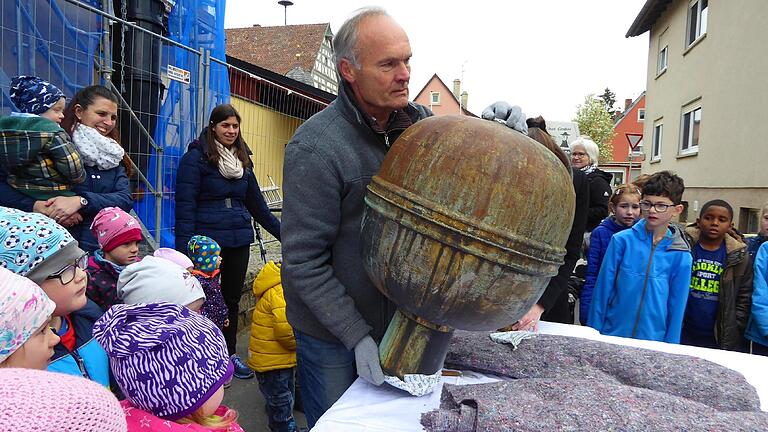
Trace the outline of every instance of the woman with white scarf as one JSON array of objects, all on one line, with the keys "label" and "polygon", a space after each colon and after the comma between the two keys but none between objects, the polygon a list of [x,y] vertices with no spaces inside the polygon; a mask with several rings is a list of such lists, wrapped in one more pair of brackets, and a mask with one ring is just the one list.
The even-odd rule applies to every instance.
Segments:
[{"label": "woman with white scarf", "polygon": [[117,207],[129,212],[132,204],[128,178],[132,171],[129,159],[119,141],[119,133],[117,127],[118,99],[107,87],[95,85],[83,88],[75,95],[65,110],[61,125],[64,130],[72,136],[72,140],[85,166],[86,176],[85,181],[72,189],[77,196],[58,196],[45,201],[35,200],[20,194],[11,188],[4,182],[0,182],[0,205],[6,206],[29,212],[33,211],[45,214],[69,229],[83,250],[91,253],[98,248],[98,243],[90,229],[91,221],[102,208]]},{"label": "woman with white scarf", "polygon": [[599,147],[589,137],[581,136],[570,144],[571,164],[573,169],[579,169],[585,174],[589,182],[589,192],[590,202],[587,216],[586,233],[591,232],[594,228],[598,226],[603,219],[608,216],[608,202],[612,192],[610,182],[612,178],[612,174],[606,172],[598,169]]},{"label": "woman with white scarf", "polygon": [[250,255],[250,245],[254,240],[252,217],[279,241],[280,237],[280,222],[270,211],[262,195],[254,174],[250,152],[240,132],[241,116],[229,103],[214,108],[207,126],[190,146],[180,161],[177,174],[175,204],[175,224],[176,250],[186,254],[189,240],[193,235],[205,235],[216,241],[221,248],[221,290],[228,308],[230,325],[222,330],[235,368],[235,376],[239,378],[250,378],[255,375],[235,353],[239,304]]}]

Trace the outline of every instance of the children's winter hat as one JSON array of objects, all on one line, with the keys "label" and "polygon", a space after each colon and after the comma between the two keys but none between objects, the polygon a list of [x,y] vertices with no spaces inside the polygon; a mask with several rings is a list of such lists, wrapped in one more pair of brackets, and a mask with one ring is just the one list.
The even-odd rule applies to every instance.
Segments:
[{"label": "children's winter hat", "polygon": [[127,431],[125,413],[114,395],[97,383],[81,377],[33,369],[0,368],[0,431],[20,431],[123,432]]},{"label": "children's winter hat", "polygon": [[90,228],[93,234],[97,239],[99,246],[103,251],[108,252],[119,246],[132,241],[141,241],[141,229],[139,223],[129,214],[117,207],[106,207],[98,212],[93,221]]},{"label": "children's winter hat", "polygon": [[188,243],[188,254],[194,264],[195,269],[205,272],[211,272],[216,269],[219,257],[220,257],[221,249],[216,241],[209,237],[201,235],[194,235]]},{"label": "children's winter hat", "polygon": [[186,270],[168,260],[151,256],[147,256],[138,262],[127,266],[120,274],[117,284],[117,296],[127,304],[166,302],[185,306],[199,299],[205,299],[205,294],[198,280]]},{"label": "children's winter hat", "polygon": [[158,248],[153,254],[154,257],[161,258],[171,261],[183,268],[186,269],[193,267],[193,264],[189,257],[179,252],[174,249],[168,248]]},{"label": "children's winter hat", "polygon": [[38,213],[28,213],[5,207],[0,207],[0,266],[20,275],[27,277],[39,285],[50,275],[73,263],[85,253],[78,246],[77,242],[67,230],[48,217]]},{"label": "children's winter hat", "polygon": [[3,362],[29,339],[35,331],[45,324],[55,309],[55,304],[38,285],[25,277],[17,275],[6,269],[0,267],[0,363]]},{"label": "children's winter hat", "polygon": [[223,334],[210,320],[182,306],[168,303],[148,304],[119,304],[112,307],[94,324],[93,335],[108,354],[112,371],[117,382],[129,401],[135,406],[162,418],[173,421],[191,414],[203,405],[231,376],[233,371]]},{"label": "children's winter hat", "polygon": [[54,85],[36,76],[22,76],[13,77],[10,84],[10,97],[19,112],[39,115],[50,109],[60,98],[65,97],[64,93]]}]

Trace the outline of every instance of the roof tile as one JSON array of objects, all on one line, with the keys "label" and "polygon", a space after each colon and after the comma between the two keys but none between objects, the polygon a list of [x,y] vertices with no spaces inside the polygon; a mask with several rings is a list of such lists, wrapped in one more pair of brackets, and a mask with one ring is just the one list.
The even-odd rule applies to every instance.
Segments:
[{"label": "roof tile", "polygon": [[251,27],[225,29],[226,39],[226,54],[239,59],[275,72],[284,75],[296,67],[300,68],[307,72],[312,70],[326,31],[329,31],[329,23],[262,27],[258,25]]}]

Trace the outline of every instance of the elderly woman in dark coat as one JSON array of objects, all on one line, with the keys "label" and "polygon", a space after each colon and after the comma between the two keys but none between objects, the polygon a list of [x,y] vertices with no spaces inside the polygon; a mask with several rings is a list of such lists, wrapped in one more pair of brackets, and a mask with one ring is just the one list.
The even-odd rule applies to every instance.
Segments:
[{"label": "elderly woman in dark coat", "polygon": [[610,182],[612,178],[612,174],[603,171],[598,168],[599,147],[589,137],[581,136],[570,144],[571,159],[571,163],[574,170],[580,170],[585,174],[589,184],[589,192],[590,202],[587,217],[586,232],[591,232],[594,228],[598,226],[603,219],[608,216],[608,202],[612,192]]}]

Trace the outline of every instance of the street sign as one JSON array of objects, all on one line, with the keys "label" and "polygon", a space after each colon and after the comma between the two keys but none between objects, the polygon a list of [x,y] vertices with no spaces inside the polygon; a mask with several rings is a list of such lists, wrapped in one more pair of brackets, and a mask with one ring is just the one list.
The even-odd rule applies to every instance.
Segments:
[{"label": "street sign", "polygon": [[642,133],[625,133],[631,149],[634,150],[638,147],[639,143],[642,141],[643,135]]},{"label": "street sign", "polygon": [[168,64],[167,69],[167,75],[169,79],[177,81],[186,84],[190,84],[191,76],[190,71]]}]

